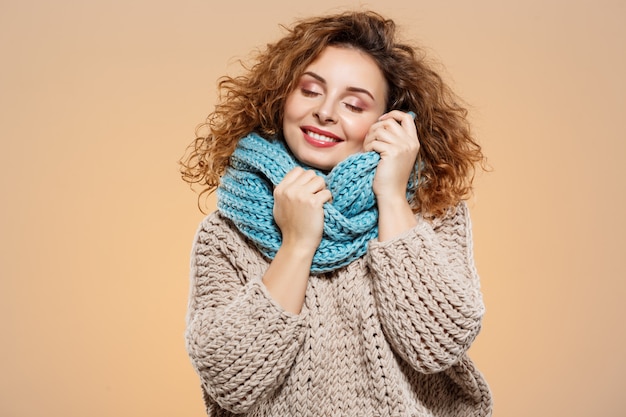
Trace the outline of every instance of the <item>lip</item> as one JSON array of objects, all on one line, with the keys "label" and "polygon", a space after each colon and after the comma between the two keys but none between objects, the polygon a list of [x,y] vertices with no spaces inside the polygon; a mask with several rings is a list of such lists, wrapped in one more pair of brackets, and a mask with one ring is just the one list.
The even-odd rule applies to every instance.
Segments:
[{"label": "lip", "polygon": [[[304,135],[304,139],[311,145],[316,147],[323,148],[332,147],[344,141],[342,139],[333,133],[311,126],[303,126],[301,129]],[[321,139],[309,135],[309,132],[329,138],[334,139],[334,141],[321,140]]]}]

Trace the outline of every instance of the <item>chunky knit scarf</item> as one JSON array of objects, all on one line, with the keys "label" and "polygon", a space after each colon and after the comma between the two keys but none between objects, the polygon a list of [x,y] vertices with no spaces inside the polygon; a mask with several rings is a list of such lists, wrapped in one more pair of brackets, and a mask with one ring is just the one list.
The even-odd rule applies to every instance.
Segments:
[{"label": "chunky knit scarf", "polygon": [[[230,160],[230,165],[222,177],[217,192],[217,208],[222,214],[233,222],[240,232],[250,239],[267,258],[273,259],[281,244],[281,233],[273,218],[273,189],[292,168],[303,165],[294,157],[280,140],[268,141],[254,132],[240,140]],[[372,187],[375,171],[380,158],[377,152],[367,152],[352,155],[337,165],[327,175],[317,171],[325,180],[333,199],[324,205],[324,227],[322,240],[313,258],[311,273],[321,273],[331,271],[346,265],[364,255],[369,241],[378,237],[378,212]]]}]

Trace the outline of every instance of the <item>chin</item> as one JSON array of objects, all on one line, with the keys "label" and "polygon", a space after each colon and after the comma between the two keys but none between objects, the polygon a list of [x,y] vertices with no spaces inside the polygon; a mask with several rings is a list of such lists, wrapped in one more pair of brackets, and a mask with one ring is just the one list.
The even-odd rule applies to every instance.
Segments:
[{"label": "chin", "polygon": [[330,168],[328,165],[329,164],[320,164],[313,162],[304,162],[306,165],[310,167],[321,171],[326,172],[330,171],[332,169],[332,165]]},{"label": "chin", "polygon": [[323,172],[328,172],[337,164],[322,163],[318,163],[315,161],[305,161],[304,163],[312,168],[319,170]]}]

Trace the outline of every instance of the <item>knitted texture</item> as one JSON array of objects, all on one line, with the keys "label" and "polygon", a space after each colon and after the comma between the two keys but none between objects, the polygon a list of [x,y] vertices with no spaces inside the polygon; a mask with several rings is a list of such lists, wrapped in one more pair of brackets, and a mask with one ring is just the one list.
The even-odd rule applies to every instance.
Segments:
[{"label": "knitted texture", "polygon": [[[281,140],[269,141],[253,133],[241,139],[230,160],[230,165],[223,176],[217,191],[217,206],[219,211],[233,222],[242,233],[249,238],[266,257],[273,259],[281,245],[281,233],[273,218],[273,187],[280,183],[286,174],[297,166],[302,166],[286,148]],[[348,264],[364,255],[369,241],[378,237],[378,213],[372,186],[376,168],[380,157],[376,152],[352,154],[326,175],[318,171],[316,173],[325,179],[328,190],[332,193],[333,199],[324,205],[324,228],[321,242],[313,258],[311,272],[315,273],[328,272]]]},{"label": "knitted texture", "polygon": [[285,417],[367,416],[380,417],[483,417],[491,415],[491,395],[487,384],[466,353],[479,331],[484,311],[478,277],[473,262],[470,222],[466,206],[462,203],[444,217],[428,222],[418,215],[416,228],[386,242],[370,241],[366,255],[344,268],[309,277],[302,312],[298,315],[287,312],[275,302],[261,281],[270,261],[219,212],[210,214],[200,225],[193,245],[190,296],[186,335],[187,347],[193,365],[201,380],[208,416]]}]

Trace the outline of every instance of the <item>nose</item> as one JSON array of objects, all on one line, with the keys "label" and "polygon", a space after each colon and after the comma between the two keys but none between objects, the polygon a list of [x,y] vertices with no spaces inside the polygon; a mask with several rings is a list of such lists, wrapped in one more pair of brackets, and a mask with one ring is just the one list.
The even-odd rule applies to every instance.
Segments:
[{"label": "nose", "polygon": [[334,107],[328,100],[326,100],[316,108],[313,113],[320,123],[325,124],[331,124],[336,123],[337,119],[335,112]]}]

